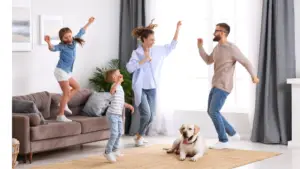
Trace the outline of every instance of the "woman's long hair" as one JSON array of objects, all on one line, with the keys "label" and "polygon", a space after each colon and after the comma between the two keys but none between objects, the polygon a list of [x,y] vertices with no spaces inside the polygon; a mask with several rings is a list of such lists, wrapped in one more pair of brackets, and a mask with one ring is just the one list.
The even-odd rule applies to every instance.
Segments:
[{"label": "woman's long hair", "polygon": [[142,41],[143,43],[144,41],[144,40],[146,37],[147,39],[150,34],[154,34],[154,33],[153,29],[158,26],[157,24],[153,24],[154,19],[152,19],[150,24],[146,27],[141,26],[137,27],[132,30],[132,36]]}]

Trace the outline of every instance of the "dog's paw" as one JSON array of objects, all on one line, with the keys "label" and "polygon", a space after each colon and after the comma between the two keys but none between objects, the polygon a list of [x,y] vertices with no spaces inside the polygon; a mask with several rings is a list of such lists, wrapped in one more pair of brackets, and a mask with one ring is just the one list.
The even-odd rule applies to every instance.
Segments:
[{"label": "dog's paw", "polygon": [[196,162],[198,159],[194,157],[192,157],[191,156],[190,161]]},{"label": "dog's paw", "polygon": [[180,159],[182,161],[184,161],[186,158],[187,157],[181,156]]},{"label": "dog's paw", "polygon": [[173,150],[168,150],[166,151],[168,154],[173,153]]}]

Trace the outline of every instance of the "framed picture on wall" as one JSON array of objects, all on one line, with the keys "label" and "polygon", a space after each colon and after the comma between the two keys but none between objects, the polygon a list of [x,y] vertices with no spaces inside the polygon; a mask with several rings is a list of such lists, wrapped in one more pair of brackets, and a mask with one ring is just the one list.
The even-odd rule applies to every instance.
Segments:
[{"label": "framed picture on wall", "polygon": [[59,31],[63,26],[63,18],[60,16],[55,16],[41,15],[40,18],[40,43],[44,45],[47,44],[44,40],[44,37],[47,35],[49,35],[51,39],[51,43],[54,44],[58,44],[60,41],[58,33]]},{"label": "framed picture on wall", "polygon": [[12,3],[12,50],[13,52],[24,51],[31,51],[32,49],[32,30],[31,9],[31,1],[29,0],[14,0]]}]

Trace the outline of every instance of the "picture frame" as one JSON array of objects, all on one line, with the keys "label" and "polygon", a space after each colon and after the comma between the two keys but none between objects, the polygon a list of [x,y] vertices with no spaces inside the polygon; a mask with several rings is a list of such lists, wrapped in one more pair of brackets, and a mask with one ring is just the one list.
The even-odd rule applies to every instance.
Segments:
[{"label": "picture frame", "polygon": [[31,51],[33,47],[32,39],[32,33],[33,33],[32,29],[31,8],[31,0],[14,0],[12,4],[12,51],[15,52],[26,52]]},{"label": "picture frame", "polygon": [[63,26],[63,20],[62,16],[54,16],[44,15],[40,15],[40,42],[42,45],[46,45],[47,44],[44,40],[44,37],[49,34],[51,41],[52,44],[56,44],[60,43],[59,32],[59,31]]}]

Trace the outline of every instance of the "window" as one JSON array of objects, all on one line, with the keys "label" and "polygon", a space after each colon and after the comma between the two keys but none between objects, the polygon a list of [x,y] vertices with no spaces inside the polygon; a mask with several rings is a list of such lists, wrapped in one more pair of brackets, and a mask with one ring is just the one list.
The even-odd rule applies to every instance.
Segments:
[{"label": "window", "polygon": [[[244,54],[252,63],[257,54],[255,51],[249,51],[254,49],[252,46],[258,46],[257,39],[249,37],[253,35],[253,22],[258,21],[250,17],[260,17],[251,13],[255,12],[254,8],[259,8],[260,3],[256,0],[251,1],[247,0],[191,0],[187,1],[181,0],[152,0],[147,2],[147,18],[148,24],[153,17],[158,25],[155,33],[156,39],[156,44],[166,44],[172,40],[175,30],[177,21],[182,19],[183,25],[180,33],[178,46],[175,51],[166,59],[162,75],[162,81],[161,94],[170,95],[169,97],[163,96],[175,109],[186,110],[197,110],[206,111],[208,95],[211,87],[211,81],[213,74],[213,65],[207,66],[199,55],[197,47],[197,38],[201,37],[204,41],[204,46],[207,53],[210,53],[216,44],[212,42],[213,32],[217,23],[224,22],[228,23],[231,27],[231,31],[228,39],[237,45]],[[249,73],[238,62],[236,65],[236,71],[234,79],[234,89],[227,99],[222,111],[225,112],[248,112],[251,104],[253,90]],[[256,52],[258,47],[255,48]]]}]

